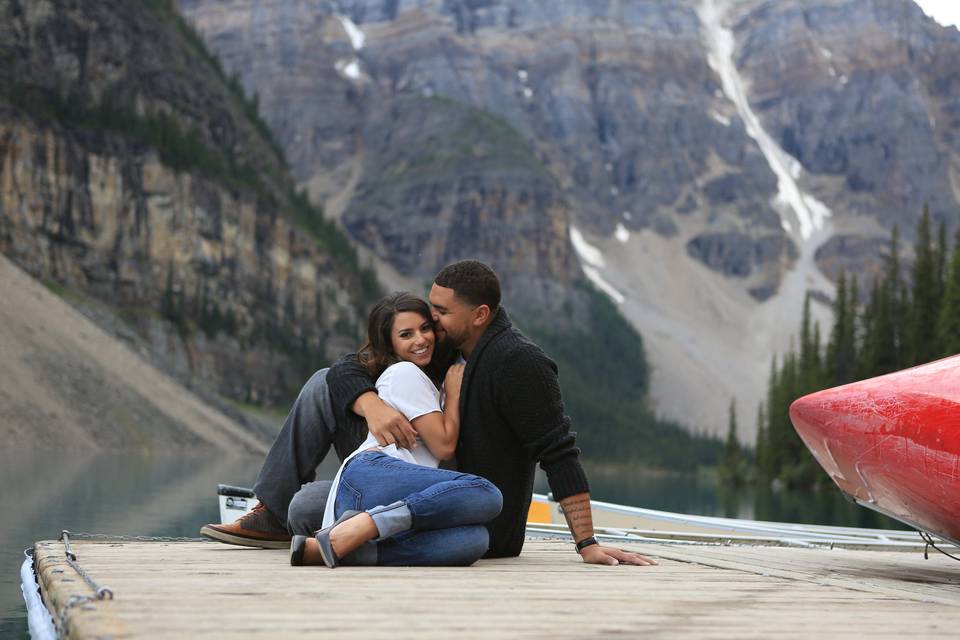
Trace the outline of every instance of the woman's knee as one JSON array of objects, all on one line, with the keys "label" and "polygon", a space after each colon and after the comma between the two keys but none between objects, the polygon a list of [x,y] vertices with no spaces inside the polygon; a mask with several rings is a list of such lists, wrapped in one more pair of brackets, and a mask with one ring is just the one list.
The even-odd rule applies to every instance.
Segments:
[{"label": "woman's knee", "polygon": [[469,527],[465,527],[462,543],[460,550],[460,562],[457,564],[470,565],[483,557],[489,548],[489,532],[485,526],[479,525]]},{"label": "woman's knee", "polygon": [[500,514],[503,504],[503,497],[501,491],[491,482],[483,478],[478,478],[481,482],[477,485],[481,488],[481,496],[474,505],[483,512],[483,521],[491,520]]}]

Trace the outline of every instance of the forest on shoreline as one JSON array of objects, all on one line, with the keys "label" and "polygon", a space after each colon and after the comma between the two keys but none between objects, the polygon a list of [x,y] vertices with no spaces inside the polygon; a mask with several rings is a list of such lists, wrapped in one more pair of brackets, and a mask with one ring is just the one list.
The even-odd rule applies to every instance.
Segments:
[{"label": "forest on shoreline", "polygon": [[773,358],[765,401],[756,410],[757,437],[753,451],[745,450],[737,440],[738,417],[731,402],[726,443],[717,473],[723,483],[730,485],[753,484],[807,488],[831,484],[789,422],[789,405],[798,398],[820,390],[878,376],[960,353],[960,230],[949,248],[945,223],[940,222],[935,235],[929,210],[925,208],[917,226],[913,263],[906,268],[902,263],[899,230],[894,226],[882,272],[869,283],[869,292],[861,296],[862,281],[854,274],[841,273],[832,305],[834,321],[825,340],[818,323],[811,323],[810,310],[811,298],[808,292],[796,345],[784,355]]}]

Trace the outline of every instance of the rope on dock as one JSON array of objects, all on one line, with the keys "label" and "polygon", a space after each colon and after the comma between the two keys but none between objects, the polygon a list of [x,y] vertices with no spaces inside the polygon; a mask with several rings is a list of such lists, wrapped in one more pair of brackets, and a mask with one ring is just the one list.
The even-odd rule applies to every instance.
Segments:
[{"label": "rope on dock", "polygon": [[72,608],[88,603],[107,599],[112,600],[114,596],[113,590],[108,587],[98,585],[77,562],[77,555],[73,552],[70,542],[71,533],[67,530],[63,530],[60,539],[64,545],[67,562],[92,590],[94,595],[72,595],[59,613],[56,623],[58,636],[63,637],[68,636],[67,619],[69,613]]},{"label": "rope on dock", "polygon": [[126,542],[201,542],[210,543],[215,541],[207,538],[199,537],[155,536],[129,535],[83,532],[67,532],[73,539],[77,539]]},{"label": "rope on dock", "polygon": [[[78,558],[71,545],[71,540],[83,539],[88,540],[134,542],[213,542],[205,538],[165,536],[134,536],[114,534],[83,532],[72,532],[68,530],[63,530],[59,539],[63,543],[66,561],[76,573],[92,591],[94,595],[74,595],[70,597],[53,620],[53,624],[57,637],[64,638],[69,635],[68,618],[73,608],[95,602],[114,599],[114,591],[109,587],[99,585],[83,568],[78,562]],[[56,571],[62,574],[62,569]]]},{"label": "rope on dock", "polygon": [[924,548],[924,560],[928,559],[928,547],[931,547],[942,554],[947,556],[955,560],[960,561],[960,558],[939,548],[930,534],[919,529],[918,532],[925,543]]}]

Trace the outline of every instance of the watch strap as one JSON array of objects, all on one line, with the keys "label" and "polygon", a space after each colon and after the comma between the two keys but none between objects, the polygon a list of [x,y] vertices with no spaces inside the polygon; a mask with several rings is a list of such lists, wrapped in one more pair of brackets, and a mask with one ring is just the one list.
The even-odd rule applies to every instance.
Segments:
[{"label": "watch strap", "polygon": [[577,552],[579,553],[586,547],[599,544],[596,538],[592,536],[590,536],[576,543],[575,547]]}]

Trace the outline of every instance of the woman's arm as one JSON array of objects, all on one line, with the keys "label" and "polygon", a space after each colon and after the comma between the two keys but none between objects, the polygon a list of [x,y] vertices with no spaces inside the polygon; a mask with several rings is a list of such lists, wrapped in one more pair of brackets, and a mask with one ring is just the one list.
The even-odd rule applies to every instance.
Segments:
[{"label": "woman's arm", "polygon": [[459,436],[460,421],[459,408],[459,401],[464,365],[460,364],[455,364],[448,369],[443,387],[445,396],[443,412],[433,412],[420,416],[411,422],[431,453],[439,460],[445,460],[453,457]]}]

